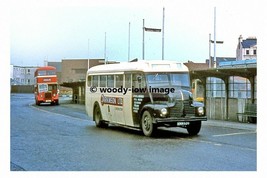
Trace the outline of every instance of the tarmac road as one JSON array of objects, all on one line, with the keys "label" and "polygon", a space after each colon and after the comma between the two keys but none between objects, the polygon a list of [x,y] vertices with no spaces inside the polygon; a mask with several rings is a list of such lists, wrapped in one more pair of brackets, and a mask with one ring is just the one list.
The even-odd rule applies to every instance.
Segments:
[{"label": "tarmac road", "polygon": [[174,128],[160,129],[156,138],[150,138],[143,136],[141,131],[128,129],[120,127],[114,125],[104,129],[96,128],[93,121],[88,119],[84,110],[84,105],[62,103],[58,106],[37,106],[33,105],[34,101],[33,95],[25,94],[11,94],[11,171],[19,171],[23,170],[28,171],[257,171],[257,144],[256,140],[257,134],[255,124],[250,124],[218,121],[214,120],[203,122],[203,126],[198,136],[193,137],[188,135],[186,130],[179,128]]}]

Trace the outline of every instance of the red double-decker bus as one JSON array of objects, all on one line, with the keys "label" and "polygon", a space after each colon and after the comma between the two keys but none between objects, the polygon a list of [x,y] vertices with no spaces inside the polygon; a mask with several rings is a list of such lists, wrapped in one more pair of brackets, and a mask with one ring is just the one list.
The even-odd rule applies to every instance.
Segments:
[{"label": "red double-decker bus", "polygon": [[35,70],[35,99],[36,105],[40,105],[42,103],[49,103],[58,105],[59,103],[59,93],[58,82],[56,72],[56,68],[51,66],[44,66],[46,67],[41,67]]}]

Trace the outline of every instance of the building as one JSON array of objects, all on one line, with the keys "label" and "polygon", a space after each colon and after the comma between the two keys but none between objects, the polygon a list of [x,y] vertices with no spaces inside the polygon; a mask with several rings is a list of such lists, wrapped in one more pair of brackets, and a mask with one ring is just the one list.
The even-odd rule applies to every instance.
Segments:
[{"label": "building", "polygon": [[62,63],[60,62],[50,62],[48,60],[46,66],[52,66],[56,68],[56,74],[58,79],[58,83],[61,83],[61,79],[62,69]]},{"label": "building", "polygon": [[[61,81],[60,86],[63,87],[68,87],[72,89],[72,99],[74,103],[77,103],[84,104],[85,96],[85,83],[86,75],[88,68],[90,68],[94,66],[106,64],[104,59],[62,59],[62,66]],[[113,61],[108,61],[107,64],[114,63],[118,63]]]},{"label": "building", "polygon": [[27,66],[19,66],[11,65],[10,67],[12,68],[11,72],[13,72],[9,75],[11,75],[10,82],[11,85],[34,85],[34,74],[35,70],[39,67]]},{"label": "building", "polygon": [[242,60],[257,59],[257,38],[255,37],[250,37],[244,40],[243,39],[242,35],[240,35],[240,37],[238,39],[238,43],[236,51],[236,59],[238,60]]}]

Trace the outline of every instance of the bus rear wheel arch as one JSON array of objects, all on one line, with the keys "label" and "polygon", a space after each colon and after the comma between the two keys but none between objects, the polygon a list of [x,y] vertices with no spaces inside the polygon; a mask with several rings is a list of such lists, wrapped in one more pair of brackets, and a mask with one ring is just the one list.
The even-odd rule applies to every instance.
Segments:
[{"label": "bus rear wheel arch", "polygon": [[93,114],[93,119],[95,122],[96,126],[101,128],[109,126],[108,125],[108,123],[105,123],[102,117],[101,108],[100,110],[99,104],[95,104]]}]

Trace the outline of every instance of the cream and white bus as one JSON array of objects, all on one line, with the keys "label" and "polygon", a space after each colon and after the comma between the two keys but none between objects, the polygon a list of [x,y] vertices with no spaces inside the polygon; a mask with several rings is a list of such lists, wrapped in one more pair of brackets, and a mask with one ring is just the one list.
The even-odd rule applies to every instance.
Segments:
[{"label": "cream and white bus", "polygon": [[97,127],[106,127],[110,124],[115,124],[135,128],[140,128],[146,136],[152,136],[159,127],[181,127],[186,129],[190,135],[197,135],[201,128],[201,122],[207,120],[203,103],[193,101],[190,89],[190,82],[188,69],[184,64],[173,61],[146,61],[142,61],[121,63],[115,64],[100,65],[88,69],[86,79],[86,97],[85,101],[87,114],[94,120]]}]

